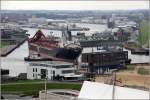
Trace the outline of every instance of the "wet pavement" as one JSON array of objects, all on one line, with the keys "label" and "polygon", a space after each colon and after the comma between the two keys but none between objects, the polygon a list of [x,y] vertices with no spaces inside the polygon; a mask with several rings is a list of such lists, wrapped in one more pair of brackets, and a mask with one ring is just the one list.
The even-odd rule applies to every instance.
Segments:
[{"label": "wet pavement", "polygon": [[[32,96],[25,96],[23,97],[21,95],[14,95],[14,94],[1,94],[5,98],[0,100],[36,100],[36,99],[33,99]],[[38,99],[37,100],[38,100]]]}]

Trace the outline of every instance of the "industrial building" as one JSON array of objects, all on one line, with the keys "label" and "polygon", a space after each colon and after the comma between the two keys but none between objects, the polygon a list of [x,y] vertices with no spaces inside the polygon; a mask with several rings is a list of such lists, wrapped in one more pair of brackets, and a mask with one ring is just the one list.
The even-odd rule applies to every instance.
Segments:
[{"label": "industrial building", "polygon": [[[99,74],[103,74],[110,71],[110,69],[119,69],[124,67],[125,65],[130,63],[131,61],[131,59],[128,59],[128,51],[123,51],[123,49],[122,42],[119,40],[115,40],[115,38],[114,37],[106,38],[108,37],[104,35],[102,39],[100,35],[98,38],[98,35],[92,35],[94,36],[90,37],[81,38],[80,41],[81,46],[85,49],[86,49],[88,50],[87,51],[83,50],[82,56],[81,57],[81,61],[83,66],[80,67],[87,68],[88,73]],[[91,52],[86,52],[90,50],[87,48],[91,48],[92,49]]]},{"label": "industrial building", "polygon": [[126,51],[123,51],[119,52],[103,52],[87,53],[83,53],[82,56],[82,62],[83,62],[85,66],[86,64],[88,68],[88,72],[99,74],[104,74],[105,71],[109,71],[111,69],[117,68],[117,69],[122,67],[127,63],[129,62],[128,57],[128,52]]}]

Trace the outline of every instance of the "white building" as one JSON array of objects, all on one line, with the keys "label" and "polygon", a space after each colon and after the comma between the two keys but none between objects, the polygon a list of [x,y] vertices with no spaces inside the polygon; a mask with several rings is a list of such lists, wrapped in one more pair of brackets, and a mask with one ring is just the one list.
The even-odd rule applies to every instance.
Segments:
[{"label": "white building", "polygon": [[34,62],[28,64],[30,65],[27,67],[27,79],[45,79],[47,75],[47,79],[49,80],[53,80],[56,76],[60,76],[64,78],[64,79],[68,79],[68,78],[70,79],[72,78],[76,79],[74,78],[82,77],[82,75],[76,75],[75,72],[75,68],[73,64],[73,63],[64,62],[58,61],[42,61],[38,62]]},{"label": "white building", "polygon": [[[124,87],[115,86],[113,89],[113,85],[103,84],[104,83],[93,82],[85,81],[83,84],[78,97],[78,100],[113,100],[111,99],[120,100],[148,100],[150,99],[149,97],[149,93],[150,92],[146,91],[135,89]],[[115,88],[114,92],[113,94],[113,90]],[[112,98],[113,97],[115,98]]]}]

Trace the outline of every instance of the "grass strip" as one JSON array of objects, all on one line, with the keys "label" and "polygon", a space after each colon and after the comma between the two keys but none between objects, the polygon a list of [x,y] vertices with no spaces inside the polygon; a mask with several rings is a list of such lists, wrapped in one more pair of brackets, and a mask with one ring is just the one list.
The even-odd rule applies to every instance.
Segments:
[{"label": "grass strip", "polygon": [[[13,85],[15,84],[11,85],[1,85],[1,92],[4,93],[10,93],[14,94],[12,93],[17,93],[17,92],[21,94],[30,95],[34,95],[38,94],[40,90],[44,90],[44,83],[35,83],[31,84],[19,84]],[[70,84],[66,83],[47,83],[47,89],[65,89],[80,90],[82,85],[83,84],[78,84],[68,83]]]},{"label": "grass strip", "polygon": [[138,74],[145,75],[149,75],[149,69],[139,68],[138,70]]}]

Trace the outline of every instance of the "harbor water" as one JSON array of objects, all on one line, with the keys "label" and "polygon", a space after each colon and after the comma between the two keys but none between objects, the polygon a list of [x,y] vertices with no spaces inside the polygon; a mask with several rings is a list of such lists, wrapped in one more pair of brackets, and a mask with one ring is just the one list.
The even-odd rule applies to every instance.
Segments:
[{"label": "harbor water", "polygon": [[[9,75],[12,76],[16,76],[20,73],[26,73],[28,64],[29,63],[24,61],[24,57],[27,57],[28,55],[28,44],[26,40],[26,42],[16,49],[10,54],[6,57],[1,57],[1,67],[5,69],[9,69],[10,73]],[[82,31],[86,33],[86,35],[90,35],[92,33],[96,31],[101,32],[99,31],[103,31],[107,28],[106,25],[96,24],[83,24],[77,23],[77,26],[82,27],[86,27],[90,28],[90,31]],[[128,51],[128,55],[132,60],[131,64],[132,63],[142,63],[149,62],[149,56],[139,55],[133,55],[132,56],[131,51],[127,50]],[[53,35],[61,37],[61,32],[59,31],[50,30],[42,29],[42,32],[46,35],[50,34],[50,31]],[[27,30],[28,30],[28,34],[30,34],[30,37],[34,36],[34,35],[38,29],[28,28],[23,28]],[[88,48],[85,50],[83,50],[83,52],[86,51],[91,52],[92,50],[92,48]],[[72,34],[74,35],[78,32],[76,31],[72,32]],[[96,48],[93,49],[96,50]],[[82,32],[81,30],[80,32]],[[125,48],[124,50],[126,50]]]}]

